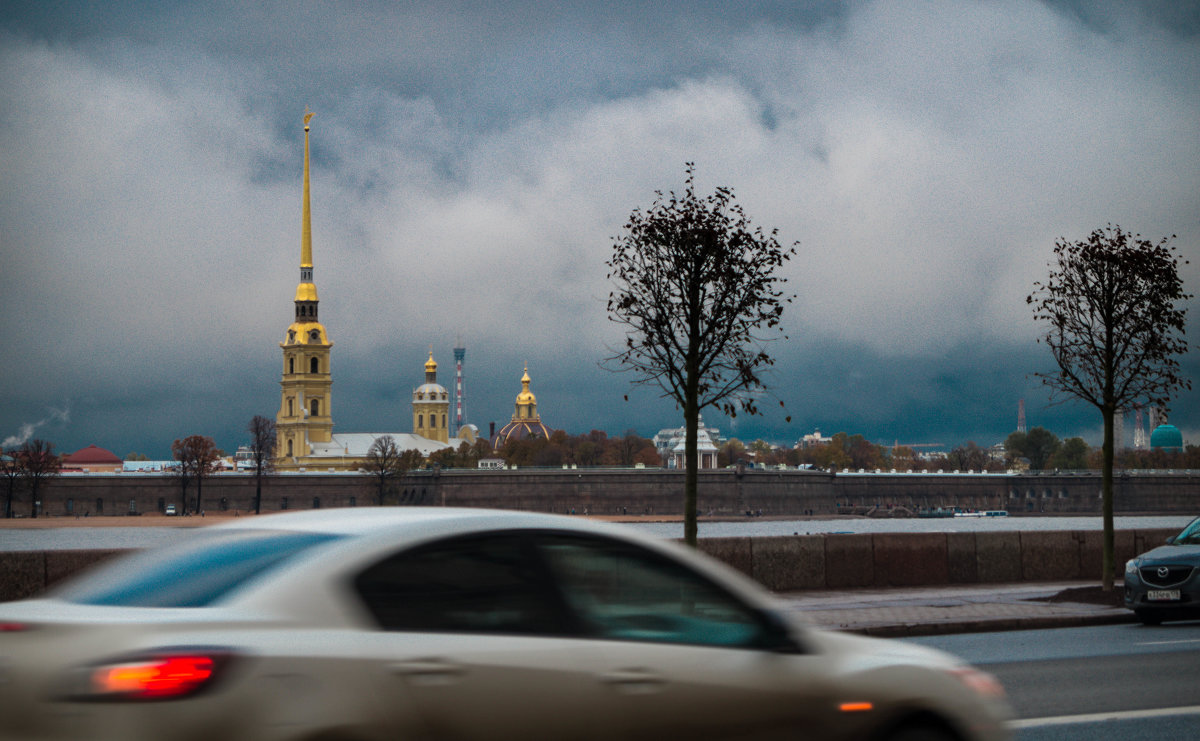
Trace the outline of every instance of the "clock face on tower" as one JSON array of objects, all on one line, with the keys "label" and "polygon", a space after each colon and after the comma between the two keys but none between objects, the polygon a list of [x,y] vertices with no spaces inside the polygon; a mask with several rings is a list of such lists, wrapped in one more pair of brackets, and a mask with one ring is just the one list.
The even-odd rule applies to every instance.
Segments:
[{"label": "clock face on tower", "polygon": [[288,339],[289,343],[294,343],[296,338],[296,332],[293,330],[288,330]]},{"label": "clock face on tower", "polygon": [[311,340],[315,342],[320,340],[320,332],[314,329],[310,331],[309,335]]}]

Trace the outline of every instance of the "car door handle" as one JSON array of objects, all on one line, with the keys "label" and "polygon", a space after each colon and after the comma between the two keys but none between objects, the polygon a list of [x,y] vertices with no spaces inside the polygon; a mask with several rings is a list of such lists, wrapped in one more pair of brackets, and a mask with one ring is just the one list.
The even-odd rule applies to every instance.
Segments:
[{"label": "car door handle", "polygon": [[662,690],[666,683],[662,677],[644,669],[637,668],[616,670],[599,675],[601,681],[612,686],[621,692],[629,694],[644,694],[658,692]]},{"label": "car door handle", "polygon": [[461,666],[441,658],[429,658],[408,660],[393,663],[388,667],[392,673],[402,676],[415,683],[425,685],[448,684],[454,682],[465,673]]}]

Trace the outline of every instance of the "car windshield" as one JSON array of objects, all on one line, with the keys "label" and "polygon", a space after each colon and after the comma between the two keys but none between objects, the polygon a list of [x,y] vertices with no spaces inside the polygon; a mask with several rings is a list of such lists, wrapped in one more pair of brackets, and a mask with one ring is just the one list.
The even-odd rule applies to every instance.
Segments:
[{"label": "car windshield", "polygon": [[178,545],[148,551],[126,559],[119,559],[63,589],[54,596],[67,601],[92,605],[158,607],[203,607],[216,603],[250,580],[262,576],[303,551],[340,537],[324,533],[232,530],[228,531],[212,531],[190,538]]},{"label": "car windshield", "polygon": [[1200,544],[1200,516],[1191,522],[1179,535],[1175,537],[1174,543],[1178,545],[1185,544]]}]

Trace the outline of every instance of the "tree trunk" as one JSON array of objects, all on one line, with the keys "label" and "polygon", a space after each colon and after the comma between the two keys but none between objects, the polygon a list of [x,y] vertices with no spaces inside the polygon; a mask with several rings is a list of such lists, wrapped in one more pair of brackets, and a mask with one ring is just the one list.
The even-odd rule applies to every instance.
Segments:
[{"label": "tree trunk", "polygon": [[698,430],[699,410],[698,406],[699,380],[694,369],[695,361],[689,358],[685,386],[684,416],[685,420],[685,474],[684,519],[684,542],[693,548],[697,546],[698,525],[697,520],[698,460]]},{"label": "tree trunk", "polygon": [[261,463],[260,466],[256,471],[256,484],[255,507],[255,514],[261,514],[261,498],[262,478]]},{"label": "tree trunk", "polygon": [[196,514],[200,514],[202,510],[201,508],[202,496],[202,476],[197,476],[197,495],[195,511]]},{"label": "tree trunk", "polygon": [[31,518],[38,518],[38,503],[37,499],[38,489],[38,481],[36,477],[32,478],[31,493]]},{"label": "tree trunk", "polygon": [[1106,406],[1102,411],[1104,427],[1102,481],[1103,540],[1102,577],[1102,591],[1109,592],[1113,590],[1114,560],[1113,486],[1114,452],[1114,420],[1115,410]]}]

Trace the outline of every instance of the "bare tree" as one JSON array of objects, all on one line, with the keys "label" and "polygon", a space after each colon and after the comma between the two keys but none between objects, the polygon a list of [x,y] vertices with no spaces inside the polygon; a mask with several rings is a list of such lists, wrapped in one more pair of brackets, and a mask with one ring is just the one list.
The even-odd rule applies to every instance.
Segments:
[{"label": "bare tree", "polygon": [[183,480],[184,498],[184,514],[187,510],[186,492],[188,478],[196,480],[197,490],[196,505],[194,511],[199,514],[202,510],[202,480],[215,471],[220,455],[211,436],[193,435],[180,440],[175,440],[172,445],[172,452],[175,459],[180,462],[179,476]]},{"label": "bare tree", "polygon": [[14,517],[13,504],[16,486],[21,481],[21,468],[17,459],[17,448],[12,448],[6,451],[0,449],[0,474],[4,477],[6,486],[5,519]]},{"label": "bare tree", "polygon": [[1184,303],[1192,296],[1184,292],[1178,269],[1180,260],[1166,238],[1155,244],[1111,224],[1079,242],[1057,241],[1054,250],[1055,258],[1046,284],[1038,283],[1026,302],[1033,306],[1034,319],[1049,326],[1041,340],[1050,348],[1059,370],[1037,374],[1052,391],[1087,402],[1101,411],[1104,428],[1102,482],[1104,536],[1102,586],[1111,591],[1114,577],[1113,512],[1114,419],[1117,413],[1137,402],[1164,407],[1173,391],[1191,389],[1190,381],[1182,377],[1176,356],[1187,353]]},{"label": "bare tree", "polygon": [[[177,462],[171,471],[171,477],[180,487],[180,497],[179,515],[186,515],[188,511],[188,489],[192,479],[190,467],[180,460],[173,444],[172,449],[174,458]],[[177,439],[176,444],[181,443]]]},{"label": "bare tree", "polygon": [[381,506],[385,503],[385,497],[392,480],[401,477],[406,471],[406,459],[399,449],[394,439],[389,435],[385,435],[374,440],[368,451],[365,462],[365,469],[375,480],[377,504]]},{"label": "bare tree", "polygon": [[696,544],[697,431],[700,412],[711,405],[734,417],[738,411],[758,413],[751,392],[764,387],[759,374],[774,362],[763,347],[768,338],[761,330],[779,327],[785,303],[793,300],[780,289],[785,280],[775,272],[795,254],[795,246],[782,248],[774,235],[752,225],[729,188],[720,187],[710,196],[697,196],[694,186],[694,164],[687,163],[684,193],[660,193],[648,211],[634,210],[608,261],[610,279],[616,284],[607,302],[609,318],[627,329],[625,348],[605,361],[636,374],[635,385],[654,385],[683,408],[685,424],[685,541]]},{"label": "bare tree", "polygon": [[19,471],[19,476],[28,482],[31,504],[31,517],[37,518],[39,507],[38,490],[43,482],[58,475],[61,469],[61,461],[53,450],[53,444],[39,439],[34,439],[24,443],[17,449],[14,457]]},{"label": "bare tree", "polygon": [[255,494],[254,507],[256,515],[261,513],[261,498],[262,482],[264,475],[273,469],[273,458],[276,441],[276,425],[275,421],[260,415],[255,415],[248,425],[248,431],[251,435],[250,450],[254,467],[255,485]]}]

